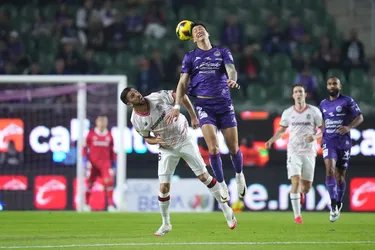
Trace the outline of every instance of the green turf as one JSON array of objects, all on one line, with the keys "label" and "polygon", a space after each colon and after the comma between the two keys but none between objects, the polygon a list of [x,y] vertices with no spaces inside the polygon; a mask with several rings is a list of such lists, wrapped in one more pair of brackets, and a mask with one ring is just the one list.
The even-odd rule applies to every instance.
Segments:
[{"label": "green turf", "polygon": [[238,227],[234,230],[228,230],[223,216],[220,212],[208,213],[171,213],[173,230],[163,237],[156,237],[152,234],[159,226],[161,221],[159,213],[101,213],[97,212],[89,213],[63,212],[0,212],[0,250],[12,247],[19,249],[176,249],[316,249],[375,249],[375,214],[363,213],[343,213],[339,221],[331,224],[328,220],[328,212],[322,213],[304,213],[304,224],[298,225],[293,223],[291,212],[244,212],[236,215],[238,220]]}]

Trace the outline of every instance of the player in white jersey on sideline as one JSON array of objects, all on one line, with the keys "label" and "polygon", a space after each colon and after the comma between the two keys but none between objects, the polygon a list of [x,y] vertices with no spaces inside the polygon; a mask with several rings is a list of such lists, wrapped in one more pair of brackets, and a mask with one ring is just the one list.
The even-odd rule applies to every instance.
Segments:
[{"label": "player in white jersey on sideline", "polygon": [[294,105],[283,111],[280,123],[280,128],[266,143],[266,147],[270,148],[273,142],[280,138],[289,126],[289,140],[287,150],[287,167],[288,177],[291,181],[291,185],[290,198],[294,214],[295,223],[299,224],[303,223],[301,212],[301,204],[304,204],[305,195],[311,188],[314,176],[315,163],[317,150],[315,141],[322,136],[321,131],[317,132],[322,125],[322,116],[320,110],[316,107],[306,103],[306,93],[303,84],[295,84],[292,89],[292,96],[294,100]]},{"label": "player in white jersey on sideline", "polygon": [[[215,178],[210,175],[207,171],[206,166],[199,152],[197,143],[193,135],[189,132],[187,118],[181,113],[174,122],[168,125],[165,119],[166,114],[171,111],[175,103],[174,92],[165,90],[153,93],[144,97],[135,88],[127,87],[122,92],[120,97],[123,103],[132,106],[133,110],[131,117],[131,121],[134,127],[140,135],[144,137],[147,143],[152,144],[159,144],[159,155],[158,172],[160,187],[158,199],[162,218],[162,226],[153,234],[157,236],[162,236],[172,230],[169,211],[170,197],[170,182],[180,158],[184,159],[202,183],[206,185],[212,194],[219,203],[226,219],[228,227],[233,230],[236,226],[237,222],[232,210],[222,195],[222,191]],[[182,102],[190,115],[192,127],[197,129],[198,125],[198,120],[192,105],[186,94]]]}]

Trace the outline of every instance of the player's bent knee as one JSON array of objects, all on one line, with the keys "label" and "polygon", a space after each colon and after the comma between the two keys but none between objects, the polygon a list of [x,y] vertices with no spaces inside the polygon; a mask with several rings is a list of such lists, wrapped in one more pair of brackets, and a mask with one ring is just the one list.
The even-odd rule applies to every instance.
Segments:
[{"label": "player's bent knee", "polygon": [[113,184],[113,179],[111,178],[104,178],[103,180],[103,184],[106,186],[113,186],[114,182]]},{"label": "player's bent knee", "polygon": [[170,187],[169,183],[162,183],[161,185],[160,183],[160,188],[159,188],[161,193],[165,194],[170,192]]},{"label": "player's bent knee", "polygon": [[197,176],[200,181],[204,183],[207,181],[208,177],[209,177],[207,173],[202,173],[204,174],[201,174]]}]

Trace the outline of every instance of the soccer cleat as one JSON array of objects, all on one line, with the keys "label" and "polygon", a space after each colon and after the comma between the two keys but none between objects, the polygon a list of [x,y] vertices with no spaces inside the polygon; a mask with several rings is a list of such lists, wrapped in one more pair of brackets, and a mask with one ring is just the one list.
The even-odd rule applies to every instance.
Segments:
[{"label": "soccer cleat", "polygon": [[172,225],[170,224],[164,224],[153,234],[156,236],[164,236],[164,235],[172,230]]},{"label": "soccer cleat", "polygon": [[90,205],[86,204],[85,203],[82,207],[82,211],[85,212],[91,212],[91,208]]},{"label": "soccer cleat", "polygon": [[305,204],[305,193],[301,192],[300,195],[300,204],[303,205]]},{"label": "soccer cleat", "polygon": [[343,207],[343,203],[341,202],[339,202],[337,206],[337,219],[335,220],[339,219],[340,215],[341,215],[341,211]]},{"label": "soccer cleat", "polygon": [[237,187],[239,198],[243,199],[246,194],[247,188],[246,182],[245,179],[243,172],[239,173],[241,174],[236,174],[236,179]]},{"label": "soccer cleat", "polygon": [[237,221],[234,215],[234,213],[232,209],[230,207],[230,211],[227,215],[226,213],[225,216],[227,223],[228,227],[232,230],[236,228],[237,224]]},{"label": "soccer cleat", "polygon": [[107,211],[110,212],[116,212],[117,210],[117,209],[114,205],[110,205],[107,207]]},{"label": "soccer cleat", "polygon": [[333,209],[331,209],[330,214],[330,218],[329,216],[330,222],[334,222],[338,220],[340,215],[340,213],[337,207],[337,206]]},{"label": "soccer cleat", "polygon": [[225,187],[221,186],[220,187],[220,201],[221,203],[225,203],[229,201],[229,192],[227,187],[225,184]]},{"label": "soccer cleat", "polygon": [[294,218],[295,223],[298,224],[303,224],[303,221],[302,216],[298,216]]}]

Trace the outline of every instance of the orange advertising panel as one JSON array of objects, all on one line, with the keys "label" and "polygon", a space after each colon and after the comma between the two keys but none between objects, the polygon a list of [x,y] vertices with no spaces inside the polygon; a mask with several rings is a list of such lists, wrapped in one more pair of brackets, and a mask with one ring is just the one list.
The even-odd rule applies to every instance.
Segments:
[{"label": "orange advertising panel", "polygon": [[0,119],[0,152],[6,152],[7,150],[9,141],[13,141],[15,143],[15,147],[18,152],[22,152],[24,148],[24,124],[23,120],[19,119]]}]

